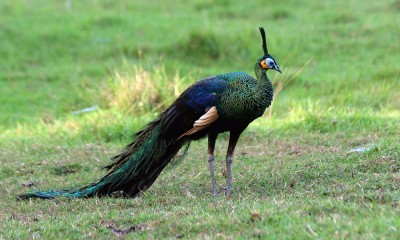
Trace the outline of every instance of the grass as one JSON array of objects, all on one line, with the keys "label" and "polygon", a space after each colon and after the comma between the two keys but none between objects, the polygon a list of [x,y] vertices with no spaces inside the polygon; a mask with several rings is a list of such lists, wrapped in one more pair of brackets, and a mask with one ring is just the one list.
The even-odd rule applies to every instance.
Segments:
[{"label": "grass", "polygon": [[[398,42],[400,21],[398,17],[399,1],[336,1],[314,2],[250,1],[245,4],[240,1],[170,1],[154,4],[144,1],[63,1],[53,2],[20,0],[0,3],[0,102],[1,106],[0,123],[0,239],[109,238],[182,238],[359,239],[398,239],[400,235],[399,187],[400,177],[400,117],[399,70],[397,65],[400,48]],[[36,188],[40,189],[77,187],[94,181],[105,173],[99,169],[130,140],[132,135],[164,109],[190,84],[206,76],[233,71],[244,71],[252,74],[253,64],[262,54],[258,25],[266,28],[269,49],[280,64],[283,74],[268,73],[275,84],[277,92],[273,108],[249,127],[240,139],[234,162],[234,192],[231,198],[211,196],[211,186],[207,167],[206,140],[193,143],[187,157],[179,164],[168,166],[154,185],[142,196],[134,199],[112,198],[40,201],[16,201],[15,195]],[[217,143],[217,180],[223,194],[224,181],[224,156],[227,145],[227,135],[223,134]],[[75,115],[71,112],[96,105],[96,111]],[[351,151],[360,147],[366,148],[363,152]]]}]

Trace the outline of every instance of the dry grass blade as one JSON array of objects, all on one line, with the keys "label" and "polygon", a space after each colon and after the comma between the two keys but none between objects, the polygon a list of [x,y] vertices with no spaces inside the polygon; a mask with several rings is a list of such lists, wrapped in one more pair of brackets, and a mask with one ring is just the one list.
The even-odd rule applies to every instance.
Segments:
[{"label": "dry grass blade", "polygon": [[283,89],[285,87],[289,84],[293,82],[304,70],[310,63],[313,59],[311,57],[309,60],[305,62],[303,66],[299,68],[289,69],[283,76],[283,78],[279,77],[282,75],[275,75],[273,79],[272,78],[272,83],[274,87],[274,100],[269,108],[268,115],[268,117],[272,117],[273,112],[273,108],[274,102],[277,98],[279,94]]}]

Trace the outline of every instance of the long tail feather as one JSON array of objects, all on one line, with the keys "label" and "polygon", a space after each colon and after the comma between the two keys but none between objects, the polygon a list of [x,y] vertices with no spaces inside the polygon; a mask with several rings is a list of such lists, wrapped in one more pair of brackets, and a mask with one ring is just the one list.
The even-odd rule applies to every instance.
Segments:
[{"label": "long tail feather", "polygon": [[74,190],[59,190],[39,191],[23,194],[18,196],[19,199],[36,198],[50,199],[61,196],[72,198],[84,198],[96,196],[108,195],[114,192],[123,192],[124,196],[133,197],[149,188],[154,182],[161,172],[176,154],[179,150],[188,140],[175,140],[176,138],[163,133],[163,126],[161,118],[152,122],[143,130],[137,133],[137,137],[134,142],[129,145],[118,155],[114,157],[114,162],[106,167],[110,170],[106,175],[97,182]]}]

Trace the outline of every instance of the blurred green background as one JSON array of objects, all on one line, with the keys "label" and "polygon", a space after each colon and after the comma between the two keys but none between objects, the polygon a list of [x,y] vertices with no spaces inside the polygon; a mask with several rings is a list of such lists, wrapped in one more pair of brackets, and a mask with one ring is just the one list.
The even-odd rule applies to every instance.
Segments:
[{"label": "blurred green background", "polygon": [[258,26],[264,26],[267,30],[269,49],[288,75],[298,68],[304,68],[285,90],[277,101],[277,114],[283,114],[293,108],[295,103],[317,102],[323,106],[344,108],[377,110],[397,110],[400,103],[398,78],[400,73],[396,63],[399,55],[399,18],[396,14],[399,10],[399,3],[395,1],[376,2],[372,1],[322,1],[314,4],[303,1],[250,1],[246,3],[223,1],[167,1],[162,4],[142,1],[6,1],[1,4],[0,101],[2,112],[0,119],[3,127],[14,127],[18,123],[27,123],[44,117],[57,119],[79,109],[94,105],[100,105],[102,109],[108,109],[109,105],[103,94],[114,71],[121,71],[121,65],[140,66],[146,70],[165,68],[166,78],[171,79],[178,73],[184,80],[184,86],[207,76],[233,71],[244,71],[252,74],[253,63],[262,55]]}]

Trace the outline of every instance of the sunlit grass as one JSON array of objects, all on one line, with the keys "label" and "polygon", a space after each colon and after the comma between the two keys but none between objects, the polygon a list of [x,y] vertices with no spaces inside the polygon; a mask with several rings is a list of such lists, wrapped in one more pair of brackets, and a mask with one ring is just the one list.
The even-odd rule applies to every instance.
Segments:
[{"label": "sunlit grass", "polygon": [[115,70],[108,88],[106,88],[104,94],[109,106],[124,111],[135,114],[141,114],[156,111],[160,111],[164,109],[175,100],[188,85],[188,77],[184,78],[177,73],[171,77],[166,73],[165,69],[160,63],[149,70],[145,70],[142,66],[132,65],[125,62],[122,68],[121,67]]}]

